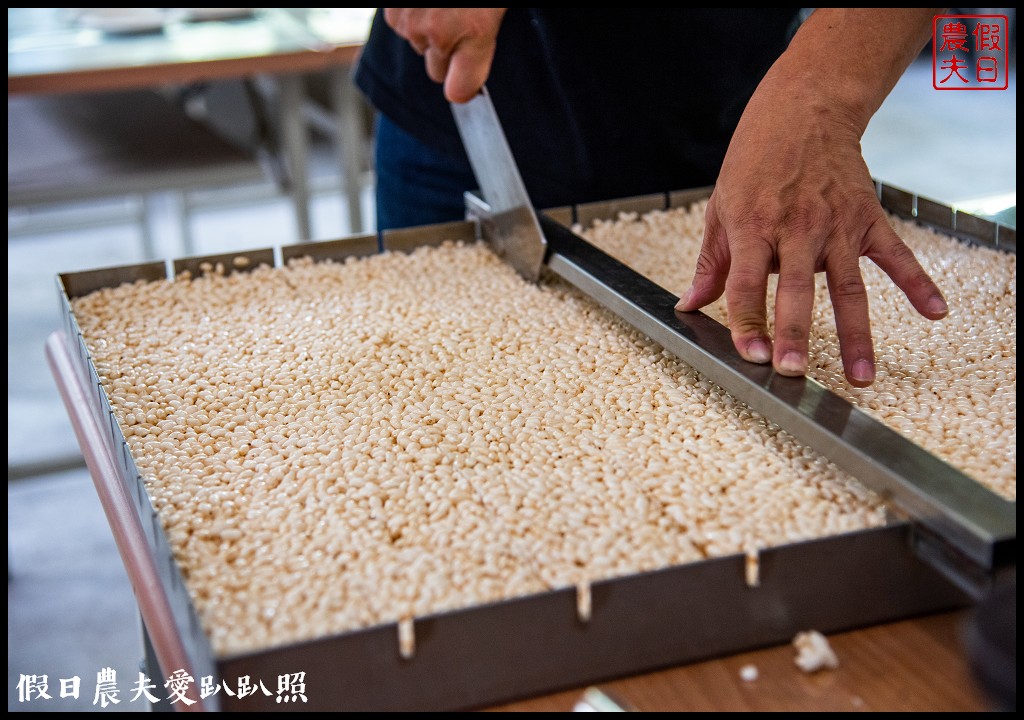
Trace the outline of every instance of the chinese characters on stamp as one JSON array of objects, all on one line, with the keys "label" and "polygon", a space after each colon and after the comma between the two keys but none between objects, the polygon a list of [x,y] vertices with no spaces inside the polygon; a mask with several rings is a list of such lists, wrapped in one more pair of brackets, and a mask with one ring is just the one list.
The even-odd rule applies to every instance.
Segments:
[{"label": "chinese characters on stamp", "polygon": [[934,17],[933,32],[933,87],[938,90],[1004,90],[1008,88],[1009,71],[1008,62],[1008,18],[1004,15],[939,15]]}]

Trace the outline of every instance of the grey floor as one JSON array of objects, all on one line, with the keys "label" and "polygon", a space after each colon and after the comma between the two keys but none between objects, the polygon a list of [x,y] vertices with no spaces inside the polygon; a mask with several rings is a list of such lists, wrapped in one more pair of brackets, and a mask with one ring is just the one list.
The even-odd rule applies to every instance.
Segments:
[{"label": "grey floor", "polygon": [[[58,308],[53,278],[59,272],[133,263],[143,260],[137,232],[131,225],[117,225],[28,237],[8,237],[8,285],[9,647],[9,711],[102,710],[93,703],[97,673],[107,666],[116,670],[123,702],[102,711],[143,710],[142,702],[128,702],[141,660],[141,634],[135,601],[89,475],[82,466],[75,437],[43,356],[44,341],[57,326]],[[932,89],[930,64],[918,63],[909,70],[872,122],[863,141],[864,155],[875,178],[946,203],[981,207],[978,201],[1006,195],[1003,206],[1016,204],[1016,74],[1008,91],[939,92]],[[203,211],[194,217],[197,255],[295,242],[292,218],[286,200],[262,198],[230,207]],[[329,239],[350,233],[340,193],[328,190],[318,194],[314,204],[314,239]],[[168,201],[155,226],[159,249],[166,258],[183,254]],[[48,676],[50,699],[19,700],[19,680],[25,675]],[[61,697],[61,679],[81,677],[79,698]],[[372,218],[371,190],[367,188],[363,203]],[[331,170],[328,165],[323,176],[329,187]],[[19,219],[9,211],[9,227]],[[38,474],[44,468],[67,468]]]}]

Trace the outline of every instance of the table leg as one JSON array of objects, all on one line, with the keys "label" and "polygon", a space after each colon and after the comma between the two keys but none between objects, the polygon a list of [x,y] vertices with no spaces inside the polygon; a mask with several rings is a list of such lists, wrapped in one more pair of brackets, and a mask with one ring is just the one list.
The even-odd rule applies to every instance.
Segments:
[{"label": "table leg", "polygon": [[157,702],[151,703],[150,710],[158,712],[171,712],[175,711],[167,695],[162,691],[164,682],[168,675],[164,673],[160,666],[156,651],[153,645],[144,621],[140,614],[140,619],[143,647],[143,656],[140,669],[147,678],[157,685]]},{"label": "table leg", "polygon": [[309,167],[309,144],[307,128],[303,111],[304,94],[301,75],[288,74],[277,76],[283,145],[290,176],[290,188],[296,217],[299,243],[312,240],[310,214]]},{"label": "table leg", "polygon": [[343,176],[343,190],[346,195],[349,226],[352,233],[364,233],[361,199],[363,169],[366,165],[364,145],[368,134],[365,125],[365,116],[362,110],[361,100],[350,76],[351,67],[340,66],[329,70],[330,101],[333,109],[336,126],[335,139],[335,146]]}]

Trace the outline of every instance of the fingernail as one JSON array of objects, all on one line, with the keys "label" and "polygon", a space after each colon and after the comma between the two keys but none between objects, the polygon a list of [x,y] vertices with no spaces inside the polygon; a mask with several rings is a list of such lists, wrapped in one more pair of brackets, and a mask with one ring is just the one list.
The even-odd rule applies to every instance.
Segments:
[{"label": "fingernail", "polygon": [[806,359],[800,353],[794,352],[787,352],[782,358],[779,363],[779,369],[786,373],[796,375],[803,375],[806,371]]},{"label": "fingernail", "polygon": [[874,363],[866,359],[860,359],[854,362],[851,371],[851,378],[856,381],[866,383],[872,382],[875,378],[875,370]]},{"label": "fingernail", "polygon": [[675,306],[675,310],[684,310],[693,292],[691,288],[682,295],[680,299]]},{"label": "fingernail", "polygon": [[948,311],[948,305],[941,296],[933,295],[927,302],[926,307],[929,313],[935,315],[945,315]]},{"label": "fingernail", "polygon": [[770,346],[765,340],[759,338],[751,341],[746,348],[748,360],[755,363],[764,364],[771,361],[772,354]]}]

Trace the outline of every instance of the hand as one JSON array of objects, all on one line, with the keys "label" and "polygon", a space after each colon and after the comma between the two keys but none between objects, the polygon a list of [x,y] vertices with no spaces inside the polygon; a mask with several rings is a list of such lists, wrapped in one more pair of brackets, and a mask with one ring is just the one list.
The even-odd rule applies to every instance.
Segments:
[{"label": "hand", "polygon": [[[731,142],[706,213],[705,235],[692,285],[675,308],[690,312],[711,303],[725,292],[732,340],[743,359],[761,364],[771,361],[779,374],[795,376],[806,374],[816,272],[825,272],[832,301],[845,372],[851,384],[862,387],[874,381],[875,365],[866,291],[858,264],[861,256],[869,257],[901,288],[917,311],[929,319],[940,319],[949,312],[942,294],[889,224],[860,151],[860,137],[878,104],[849,102],[860,86],[842,83],[804,58],[784,55],[764,78],[745,110]],[[768,334],[766,303],[768,278],[773,272],[779,275],[774,312],[775,344]]]},{"label": "hand", "polygon": [[506,8],[385,8],[384,13],[385,21],[399,35],[407,40],[416,52],[424,57],[428,76],[437,83],[443,83],[445,97],[451,102],[463,103],[472,99],[480,90],[489,74],[494,55],[498,33]]}]

